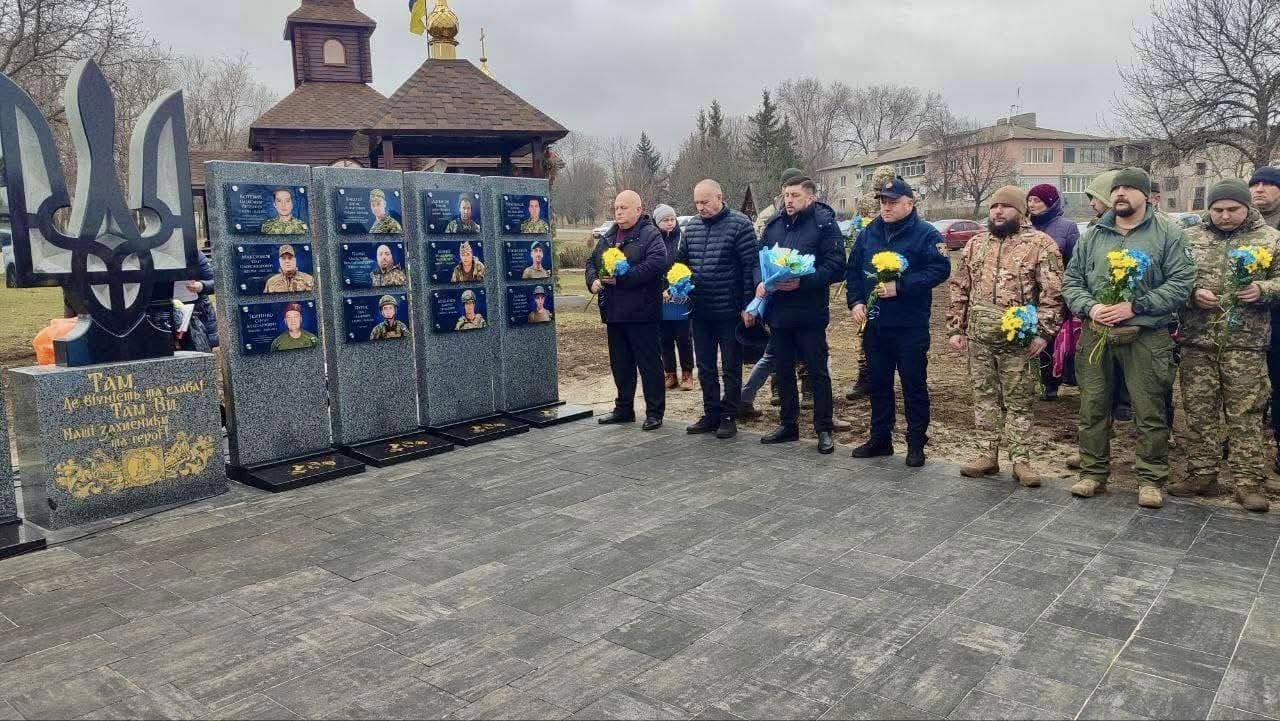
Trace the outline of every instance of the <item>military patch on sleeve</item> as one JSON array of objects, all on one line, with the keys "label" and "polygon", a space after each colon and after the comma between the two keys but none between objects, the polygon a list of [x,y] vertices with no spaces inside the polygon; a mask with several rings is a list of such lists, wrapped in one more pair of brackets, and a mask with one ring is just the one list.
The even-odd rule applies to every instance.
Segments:
[{"label": "military patch on sleeve", "polygon": [[935,246],[941,256],[946,257],[947,255],[947,250],[945,242],[938,242]]},{"label": "military patch on sleeve", "polygon": [[1195,260],[1192,249],[1190,245],[1184,245],[1184,251],[1186,256],[1189,261],[1195,262]]}]

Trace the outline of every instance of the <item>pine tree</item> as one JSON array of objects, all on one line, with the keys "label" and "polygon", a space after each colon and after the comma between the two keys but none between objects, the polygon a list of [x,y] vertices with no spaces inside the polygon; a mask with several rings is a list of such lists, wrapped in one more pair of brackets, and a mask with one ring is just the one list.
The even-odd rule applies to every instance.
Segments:
[{"label": "pine tree", "polygon": [[707,116],[705,110],[700,108],[697,117],[697,134],[700,142],[705,144],[707,138],[708,126]]},{"label": "pine tree", "polygon": [[646,132],[642,132],[638,144],[633,154],[632,161],[633,168],[644,178],[650,178],[658,176],[661,172],[663,162],[661,156],[656,150]]},{"label": "pine tree", "polygon": [[747,148],[759,179],[767,187],[772,187],[785,169],[799,164],[794,134],[788,119],[782,118],[778,106],[772,101],[769,91],[762,91],[762,104],[758,112],[748,117]]},{"label": "pine tree", "polygon": [[721,107],[717,99],[713,99],[707,120],[708,128],[707,132],[708,138],[712,141],[718,141],[722,139],[723,133],[724,118]]}]

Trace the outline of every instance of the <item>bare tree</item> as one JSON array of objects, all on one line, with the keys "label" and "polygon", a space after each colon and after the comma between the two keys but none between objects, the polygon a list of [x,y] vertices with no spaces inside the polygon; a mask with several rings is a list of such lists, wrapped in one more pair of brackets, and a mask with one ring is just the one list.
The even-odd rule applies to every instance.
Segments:
[{"label": "bare tree", "polygon": [[276,102],[277,96],[264,84],[255,79],[253,67],[245,54],[234,57],[219,57],[185,56],[177,58],[172,65],[173,71],[168,83],[184,90],[189,140],[193,148],[218,150],[247,147],[249,125]]},{"label": "bare tree", "polygon": [[931,151],[926,162],[926,179],[931,193],[939,194],[943,202],[962,199],[973,206],[973,217],[979,217],[982,206],[1000,186],[1010,182],[1016,168],[1015,160],[1006,153],[1004,145],[1009,126],[981,128],[979,123],[967,118],[959,117],[943,109],[932,114],[926,130],[931,140]]},{"label": "bare tree", "polygon": [[787,81],[780,85],[775,94],[794,134],[802,168],[812,176],[817,169],[843,158],[843,136],[847,108],[853,97],[853,90],[844,82],[834,82],[827,86],[813,76]]},{"label": "bare tree", "polygon": [[1138,62],[1120,71],[1126,90],[1116,101],[1117,114],[1133,135],[1165,140],[1183,153],[1221,144],[1242,152],[1255,167],[1270,164],[1280,149],[1280,4],[1273,0],[1166,0],[1153,4],[1153,20],[1150,27],[1137,30],[1134,45]]},{"label": "bare tree", "polygon": [[937,114],[942,105],[941,95],[927,94],[917,88],[897,85],[880,84],[857,88],[844,108],[844,118],[847,128],[846,142],[859,154],[870,155],[885,141],[908,141],[913,139],[932,116]]},{"label": "bare tree", "polygon": [[608,201],[606,197],[609,181],[609,173],[599,159],[599,143],[591,136],[574,132],[555,145],[562,165],[557,174],[555,211],[570,225],[585,221],[593,223],[600,217]]}]

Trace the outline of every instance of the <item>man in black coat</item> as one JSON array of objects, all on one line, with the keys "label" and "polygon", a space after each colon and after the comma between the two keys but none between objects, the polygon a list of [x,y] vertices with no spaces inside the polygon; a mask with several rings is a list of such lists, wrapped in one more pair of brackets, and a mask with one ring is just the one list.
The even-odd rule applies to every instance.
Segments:
[{"label": "man in black coat", "polygon": [[[696,364],[703,395],[704,415],[686,430],[689,434],[715,433],[719,439],[735,437],[742,383],[742,350],[737,338],[738,323],[755,321],[745,311],[760,280],[757,239],[752,222],[745,215],[733,211],[724,205],[722,188],[715,180],[703,180],[695,186],[694,197],[697,216],[686,225],[678,260],[689,266],[692,272],[692,326]],[[720,355],[725,393],[722,398],[717,366],[717,350]]]},{"label": "man in black coat", "polygon": [[[796,388],[795,367],[798,358],[806,363],[814,398],[814,426],[820,454],[834,452],[833,427],[833,401],[828,362],[829,352],[825,333],[830,320],[828,286],[845,276],[844,242],[831,207],[816,201],[816,187],[811,179],[800,177],[789,180],[783,189],[784,212],[771,220],[765,228],[762,239],[764,247],[792,248],[797,253],[814,256],[814,274],[779,282],[768,296],[765,317],[772,333],[771,344],[777,363],[777,379],[781,404],[781,423],[777,430],[761,439],[761,443],[772,444],[798,440],[799,399]],[[755,295],[765,298],[767,290],[760,283]]]},{"label": "man in black coat", "polygon": [[[665,409],[665,392],[659,339],[662,298],[662,277],[667,265],[666,248],[661,234],[648,216],[643,214],[641,197],[632,190],[621,192],[615,201],[615,226],[601,239],[587,263],[585,273],[587,288],[598,296],[602,321],[606,324],[611,371],[618,393],[613,411],[599,419],[600,424],[628,423],[635,421],[634,402],[638,370],[646,406],[646,417],[642,429],[647,431],[661,427]],[[630,267],[622,276],[600,278],[604,252],[610,248],[617,248],[624,254]]]}]

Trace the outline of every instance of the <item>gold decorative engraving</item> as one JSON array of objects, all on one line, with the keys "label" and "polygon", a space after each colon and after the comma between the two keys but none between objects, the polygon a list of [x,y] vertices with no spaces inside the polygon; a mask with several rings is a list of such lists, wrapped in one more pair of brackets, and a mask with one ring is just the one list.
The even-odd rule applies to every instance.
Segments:
[{"label": "gold decorative engraving", "polygon": [[78,500],[105,493],[114,494],[129,489],[149,486],[161,481],[199,474],[206,469],[217,448],[215,440],[210,436],[194,437],[181,431],[167,449],[157,446],[151,446],[124,450],[118,457],[110,455],[102,449],[96,449],[83,463],[75,458],[56,465],[56,482]]},{"label": "gold decorative engraving", "polygon": [[474,434],[480,434],[504,429],[508,427],[506,423],[498,422],[490,422],[488,423],[484,423],[474,424],[469,426],[469,431]]},{"label": "gold decorative engraving", "polygon": [[434,444],[431,440],[408,440],[388,443],[386,452],[392,455],[404,453],[412,450],[418,448],[428,447]]},{"label": "gold decorative engraving", "polygon": [[337,462],[333,458],[320,461],[310,461],[303,463],[294,464],[290,470],[289,475],[295,477],[337,466]]}]

